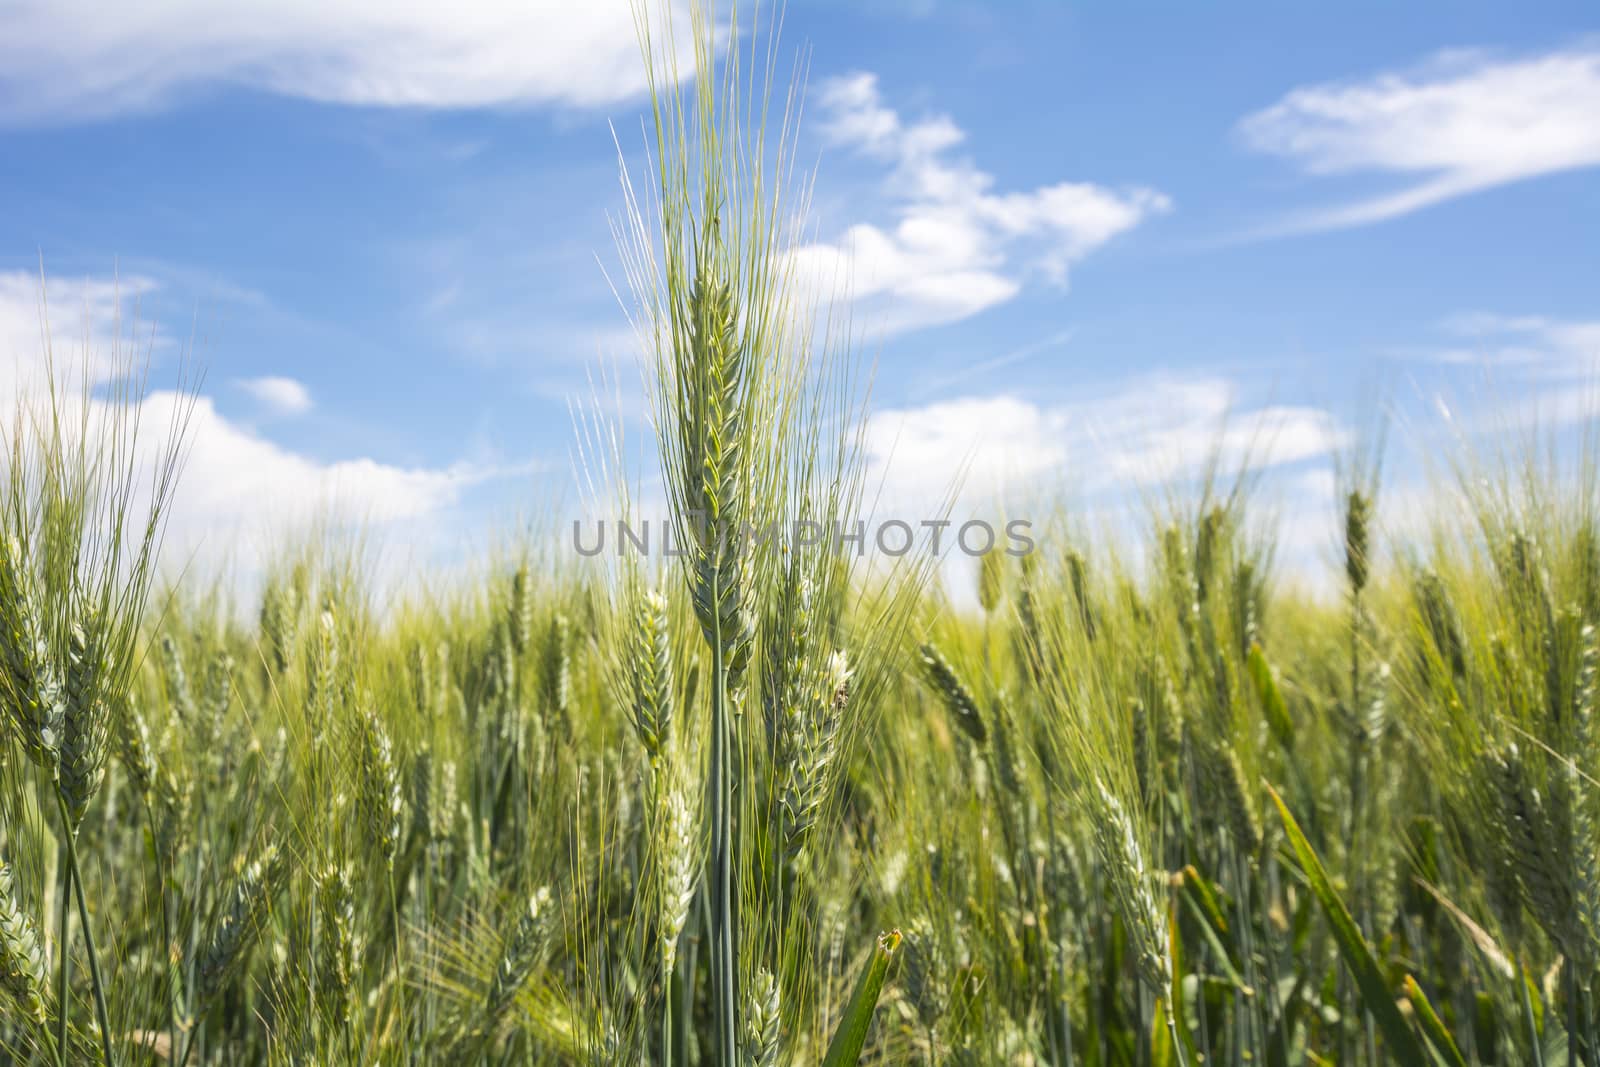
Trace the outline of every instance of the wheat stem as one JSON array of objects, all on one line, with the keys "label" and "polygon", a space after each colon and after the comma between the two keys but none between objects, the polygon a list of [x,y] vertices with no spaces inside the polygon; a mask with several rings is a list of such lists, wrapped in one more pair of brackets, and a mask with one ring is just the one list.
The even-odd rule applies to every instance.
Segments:
[{"label": "wheat stem", "polygon": [[58,911],[58,941],[57,994],[58,1016],[57,1041],[63,1052],[67,1046],[69,1031],[69,981],[70,953],[68,948],[70,932],[71,900],[71,865],[62,873]]},{"label": "wheat stem", "polygon": [[733,890],[731,745],[732,733],[728,709],[727,672],[719,619],[712,647],[712,746],[709,778],[712,825],[711,840],[711,968],[717,1055],[716,1062],[727,1064],[737,1063],[737,981],[735,953],[736,914]]},{"label": "wheat stem", "polygon": [[[111,1033],[104,988],[98,963],[97,952],[83,887],[74,831],[70,827],[71,816],[65,798],[57,790],[56,799],[65,830],[64,836],[69,866],[67,881],[74,887],[80,921],[82,927],[90,971],[97,1021],[99,1028],[104,1067],[114,1067],[115,1061],[111,1044]],[[67,947],[64,941],[61,947],[64,960]],[[65,1001],[61,1013],[65,1017]]]}]

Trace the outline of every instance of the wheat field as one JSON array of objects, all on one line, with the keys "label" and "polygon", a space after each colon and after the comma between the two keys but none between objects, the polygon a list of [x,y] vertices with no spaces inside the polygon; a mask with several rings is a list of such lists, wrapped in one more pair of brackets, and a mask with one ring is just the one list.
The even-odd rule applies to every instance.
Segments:
[{"label": "wheat field", "polygon": [[[638,16],[655,108],[650,173],[634,173],[617,227],[627,311],[642,345],[656,466],[639,471],[604,418],[580,419],[584,480],[621,516],[646,476],[664,485],[678,556],[582,560],[536,537],[404,596],[379,594],[360,553],[334,537],[284,541],[250,604],[197,576],[159,582],[164,515],[182,487],[186,421],[141,426],[141,368],[131,363],[113,395],[78,395],[68,381],[21,403],[8,430],[0,538],[0,1062],[20,1064],[688,1064],[1305,1065],[1600,1063],[1594,982],[1600,969],[1600,491],[1594,447],[1525,451],[1501,466],[1465,455],[1423,531],[1386,535],[1381,441],[1341,466],[1331,594],[1280,579],[1273,522],[1246,467],[1177,487],[1145,510],[1137,536],[1087,537],[1070,514],[1037,515],[1034,552],[983,554],[970,596],[926,556],[870,567],[826,521],[865,507],[863,362],[819,295],[798,287],[785,255],[808,194],[790,153],[798,107],[765,42],[733,46],[718,69],[712,19],[699,8],[692,86],[654,44],[671,34]],[[819,520],[821,537],[745,538],[739,531]]]}]

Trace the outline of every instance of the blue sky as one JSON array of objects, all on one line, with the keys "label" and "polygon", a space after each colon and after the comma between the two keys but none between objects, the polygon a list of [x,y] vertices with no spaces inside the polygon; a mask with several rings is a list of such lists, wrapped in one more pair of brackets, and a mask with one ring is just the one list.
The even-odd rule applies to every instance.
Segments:
[{"label": "blue sky", "polygon": [[[1284,4],[789,2],[781,46],[810,56],[801,156],[817,166],[811,245],[800,261],[850,273],[866,351],[878,358],[873,442],[906,499],[933,493],[965,459],[978,486],[1060,479],[1087,494],[1180,470],[1215,439],[1218,425],[1269,427],[1291,510],[1327,483],[1327,461],[1378,390],[1413,424],[1440,390],[1511,422],[1530,404],[1551,424],[1587,421],[1600,325],[1600,30],[1581,4]],[[42,257],[57,336],[106,335],[115,293],[154,330],[158,387],[192,335],[207,372],[183,535],[227,547],[331,495],[349,500],[379,527],[424,528],[438,541],[539,508],[571,464],[570,400],[585,395],[596,354],[623,355],[626,324],[603,271],[617,266],[608,219],[622,208],[613,129],[629,153],[641,144],[641,73],[627,4],[463,3],[460,14],[367,2],[245,2],[223,27],[195,0],[160,0],[115,12],[90,3],[10,0],[0,51],[0,355],[24,363],[37,359],[37,288]]]}]

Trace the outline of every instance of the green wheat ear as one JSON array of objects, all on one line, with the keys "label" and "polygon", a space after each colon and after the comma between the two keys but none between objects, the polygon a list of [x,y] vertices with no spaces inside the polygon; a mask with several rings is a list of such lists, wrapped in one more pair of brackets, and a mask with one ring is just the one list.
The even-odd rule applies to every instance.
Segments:
[{"label": "green wheat ear", "polygon": [[354,889],[349,871],[343,868],[331,868],[315,878],[317,908],[319,925],[316,962],[317,1006],[326,1025],[333,1030],[342,1029],[349,1019],[352,993],[357,976],[356,969],[361,953],[356,929]]},{"label": "green wheat ear", "polygon": [[1345,505],[1344,549],[1347,580],[1351,589],[1359,593],[1366,587],[1370,572],[1369,547],[1369,537],[1373,508],[1371,497],[1361,490],[1352,490],[1347,495]]},{"label": "green wheat ear", "polygon": [[928,681],[941,699],[955,723],[977,743],[982,744],[987,740],[987,730],[976,699],[945,656],[934,644],[924,643],[919,650]]},{"label": "green wheat ear", "polygon": [[22,546],[16,538],[7,538],[0,553],[0,657],[3,661],[6,706],[28,758],[41,767],[53,768],[58,760],[65,712],[61,695],[61,683],[46,635],[47,626],[39,593]]},{"label": "green wheat ear", "polygon": [[1093,807],[1093,835],[1097,853],[1111,885],[1113,903],[1128,932],[1136,972],[1151,994],[1164,1000],[1170,998],[1172,987],[1172,962],[1164,913],[1157,900],[1151,875],[1146,865],[1145,850],[1134,821],[1117,795],[1101,780],[1084,792]]},{"label": "green wheat ear", "polygon": [[661,797],[654,843],[659,897],[659,936],[663,970],[669,973],[676,962],[679,940],[685,927],[695,895],[704,855],[700,832],[700,814],[699,791],[691,779],[682,751],[669,750],[664,760],[660,780]]},{"label": "green wheat ear", "polygon": [[264,848],[257,858],[238,867],[228,890],[227,900],[213,933],[199,960],[199,1004],[208,1006],[243,964],[245,957],[260,939],[269,919],[273,900],[283,880],[285,865],[276,847],[269,845]]},{"label": "green wheat ear", "polygon": [[981,608],[987,614],[993,614],[1005,597],[1005,554],[998,551],[991,551],[981,555],[978,573],[978,595]]},{"label": "green wheat ear", "polygon": [[109,709],[99,692],[109,668],[105,658],[96,612],[85,608],[70,628],[60,760],[60,788],[75,829],[82,820],[101,783],[109,745],[110,725]]},{"label": "green wheat ear", "polygon": [[7,994],[25,1017],[41,1025],[47,1021],[46,993],[48,980],[48,968],[35,928],[15,894],[11,869],[0,860],[0,992]]},{"label": "green wheat ear", "polygon": [[361,720],[358,752],[360,773],[358,804],[368,843],[388,867],[394,863],[404,822],[404,799],[401,779],[388,734],[375,713],[369,710]]},{"label": "green wheat ear", "polygon": [[809,697],[787,713],[781,804],[784,815],[784,842],[786,855],[792,862],[804,848],[827,800],[829,785],[833,779],[846,707],[849,699],[851,671],[846,654],[840,650],[830,656],[825,666],[814,675]]},{"label": "green wheat ear", "polygon": [[644,592],[636,609],[628,637],[627,654],[633,725],[651,763],[658,763],[664,747],[670,743],[673,720],[673,683],[668,605],[664,596],[653,590]]},{"label": "green wheat ear", "polygon": [[519,656],[525,654],[533,640],[533,600],[530,570],[525,562],[518,567],[513,577],[508,614],[513,646]]},{"label": "green wheat ear", "polygon": [[484,1009],[485,1031],[491,1033],[497,1028],[523,987],[543,960],[551,945],[555,929],[554,907],[549,889],[541,887],[531,895],[505,940],[485,998]]},{"label": "green wheat ear", "polygon": [[690,598],[707,644],[722,646],[731,665],[749,648],[743,611],[743,554],[739,540],[747,514],[745,424],[748,385],[746,352],[739,335],[733,285],[722,273],[723,248],[719,222],[712,214],[695,251],[696,272],[689,296],[686,336],[679,340],[680,389],[684,391],[682,414],[682,483],[695,549]]},{"label": "green wheat ear", "polygon": [[749,1067],[777,1067],[780,1044],[780,992],[778,984],[770,970],[761,967],[750,983],[745,1010],[746,1030],[744,1066]]},{"label": "green wheat ear", "polygon": [[552,620],[546,634],[542,653],[541,682],[545,707],[554,717],[551,722],[564,722],[571,700],[571,649],[570,626],[566,614],[557,614]]}]

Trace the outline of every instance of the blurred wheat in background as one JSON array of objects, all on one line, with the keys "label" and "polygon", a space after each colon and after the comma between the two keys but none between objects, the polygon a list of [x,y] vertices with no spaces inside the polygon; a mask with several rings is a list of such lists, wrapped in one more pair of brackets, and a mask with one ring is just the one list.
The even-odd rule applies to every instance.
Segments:
[{"label": "blurred wheat in background", "polygon": [[[652,173],[631,178],[618,233],[679,559],[579,558],[526,544],[486,561],[483,581],[455,581],[381,611],[357,552],[332,542],[284,543],[251,610],[237,611],[199,581],[153,589],[165,513],[181,486],[187,407],[165,426],[142,425],[140,364],[121,356],[109,392],[60,383],[22,396],[6,439],[0,534],[0,1063],[77,1064],[1000,1064],[1004,1065],[1600,1063],[1595,980],[1600,969],[1600,453],[1585,445],[1575,463],[1530,447],[1526,461],[1499,467],[1467,457],[1425,532],[1385,536],[1381,434],[1341,465],[1336,596],[1277,582],[1272,518],[1253,495],[1249,466],[1174,491],[1129,539],[1087,537],[1066,514],[1036,516],[1037,550],[984,555],[961,610],[918,552],[891,568],[862,567],[837,526],[818,538],[740,542],[738,530],[859,514],[865,494],[863,378],[848,339],[789,269],[807,190],[791,169],[798,92],[775,81],[771,42],[719,44],[710,14],[696,8],[693,84],[655,44],[675,32],[637,11],[653,104]],[[625,515],[641,474],[597,421],[590,480]]]}]

